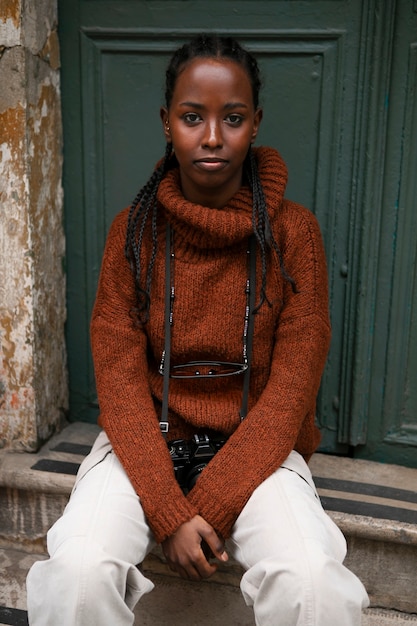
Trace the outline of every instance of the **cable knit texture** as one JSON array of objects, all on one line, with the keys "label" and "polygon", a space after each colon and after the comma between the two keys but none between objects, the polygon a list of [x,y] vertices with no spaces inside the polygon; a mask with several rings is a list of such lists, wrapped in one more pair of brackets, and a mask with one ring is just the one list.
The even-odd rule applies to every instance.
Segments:
[{"label": "cable knit texture", "polygon": [[[243,376],[213,379],[170,380],[169,399],[170,439],[189,438],[194,434],[213,430],[229,438],[227,442],[206,467],[188,496],[184,496],[175,479],[170,455],[159,428],[163,380],[158,370],[164,343],[165,224],[168,219],[174,231],[174,275],[175,293],[172,334],[172,365],[203,359],[241,362],[247,270],[247,247],[252,228],[252,193],[244,185],[222,210],[196,205],[185,200],[181,193],[178,168],[169,171],[159,187],[158,249],[153,273],[149,321],[144,326],[136,322],[131,312],[135,304],[134,282],[124,251],[127,222],[127,209],[116,217],[108,235],[91,327],[92,344],[100,409],[100,424],[104,428],[138,495],[157,541],[161,541],[194,516],[200,513],[225,539],[229,536],[234,522],[255,488],[280,466],[293,448],[308,460],[318,445],[320,436],[314,421],[316,399],[330,340],[326,263],[320,231],[315,217],[306,209],[283,198],[288,175],[286,166],[276,151],[270,148],[257,148],[256,154],[274,236],[282,252],[286,270],[298,285],[296,294],[283,278],[277,258],[272,254],[268,263],[267,294],[272,306],[265,303],[255,316],[253,353],[248,416],[240,424],[239,412],[242,396]],[[143,257],[144,267],[151,251],[150,233],[145,231]],[[257,299],[261,281],[261,261],[257,256]]]}]

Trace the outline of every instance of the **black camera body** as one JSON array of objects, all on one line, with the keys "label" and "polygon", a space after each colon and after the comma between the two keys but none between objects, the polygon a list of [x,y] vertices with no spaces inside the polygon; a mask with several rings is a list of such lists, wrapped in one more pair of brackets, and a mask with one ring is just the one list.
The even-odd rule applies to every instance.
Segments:
[{"label": "black camera body", "polygon": [[168,446],[174,467],[175,476],[180,486],[185,494],[189,492],[195,484],[200,474],[217,452],[224,444],[226,440],[219,438],[211,438],[206,434],[195,434],[191,440],[187,440],[179,439],[168,442]]}]

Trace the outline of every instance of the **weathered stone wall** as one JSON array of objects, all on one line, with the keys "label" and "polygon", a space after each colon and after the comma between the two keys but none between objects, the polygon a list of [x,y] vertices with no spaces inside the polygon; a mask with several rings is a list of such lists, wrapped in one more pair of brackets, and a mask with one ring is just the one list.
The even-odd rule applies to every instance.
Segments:
[{"label": "weathered stone wall", "polygon": [[65,310],[64,241],[62,218],[62,138],[59,75],[59,49],[57,33],[57,0],[0,0],[0,343],[0,447],[25,450],[33,450],[54,431],[60,423],[67,404],[67,383],[64,332]]}]

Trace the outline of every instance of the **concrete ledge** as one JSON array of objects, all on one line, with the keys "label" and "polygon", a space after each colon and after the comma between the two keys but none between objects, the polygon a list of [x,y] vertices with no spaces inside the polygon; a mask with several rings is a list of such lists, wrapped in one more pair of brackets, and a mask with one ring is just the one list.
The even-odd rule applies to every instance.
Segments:
[{"label": "concrete ledge", "polygon": [[[142,626],[193,626],[197,623],[201,626],[222,626],[226,624],[245,626],[254,626],[252,609],[246,606],[238,588],[234,585],[216,583],[215,581],[199,583],[184,581],[175,576],[168,577],[159,573],[154,573],[150,576],[155,585],[154,591],[143,598],[136,609],[136,624]],[[28,569],[40,557],[16,550],[0,550],[0,626],[3,626],[2,612],[8,617],[7,623],[26,624],[23,612],[26,611],[26,598],[25,581]],[[417,623],[417,615],[375,608],[364,611],[361,626],[410,626]],[[15,615],[17,621],[11,621]]]},{"label": "concrete ledge", "polygon": [[381,609],[367,609],[362,616],[362,626],[410,626],[417,623],[417,615],[412,615],[394,611],[389,611]]},{"label": "concrete ledge", "polygon": [[348,551],[344,564],[360,578],[366,587],[372,606],[398,610],[407,613],[417,613],[417,570],[416,566],[417,560],[417,547],[406,544],[392,543],[388,541],[378,540],[371,541],[347,535]]},{"label": "concrete ledge", "polygon": [[77,468],[85,456],[61,452],[54,450],[64,441],[76,442],[83,441],[86,446],[92,445],[98,431],[97,426],[86,424],[73,424],[54,437],[37,453],[25,453],[0,450],[0,546],[16,545],[34,553],[41,554],[46,550],[45,540],[47,531],[54,522],[61,516],[73,486],[75,476],[66,473],[39,471],[32,468],[41,460],[54,460]]},{"label": "concrete ledge", "polygon": [[24,453],[5,450],[0,450],[0,488],[30,490],[38,492],[58,493],[69,496],[73,487],[75,476],[71,474],[51,471],[40,471],[32,468],[41,460],[54,460],[60,463],[66,463],[78,466],[82,461],[85,455],[58,451],[55,449],[64,442],[73,443],[88,448],[92,445],[99,431],[98,426],[82,423],[74,423],[65,428],[62,432],[55,436],[36,453]]},{"label": "concrete ledge", "polygon": [[355,536],[358,538],[377,541],[388,541],[393,543],[417,545],[417,525],[390,520],[373,518],[368,516],[355,515],[333,511],[328,511],[329,515],[335,522],[346,536]]}]

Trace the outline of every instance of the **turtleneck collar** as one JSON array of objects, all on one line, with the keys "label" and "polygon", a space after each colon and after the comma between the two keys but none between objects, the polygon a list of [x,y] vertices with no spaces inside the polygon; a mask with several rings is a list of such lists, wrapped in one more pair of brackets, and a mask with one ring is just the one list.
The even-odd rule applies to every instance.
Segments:
[{"label": "turtleneck collar", "polygon": [[[187,201],[182,195],[178,166],[168,172],[160,184],[158,192],[158,201],[162,204],[175,232],[176,242],[182,240],[190,245],[203,249],[224,247],[236,244],[247,238],[253,232],[252,223],[252,193],[249,187],[243,185],[222,209],[213,209]],[[281,157],[276,150],[267,147],[253,148],[258,164],[259,172],[266,200],[269,217],[272,223],[277,216],[279,208],[282,202],[287,181],[287,168]]]}]

